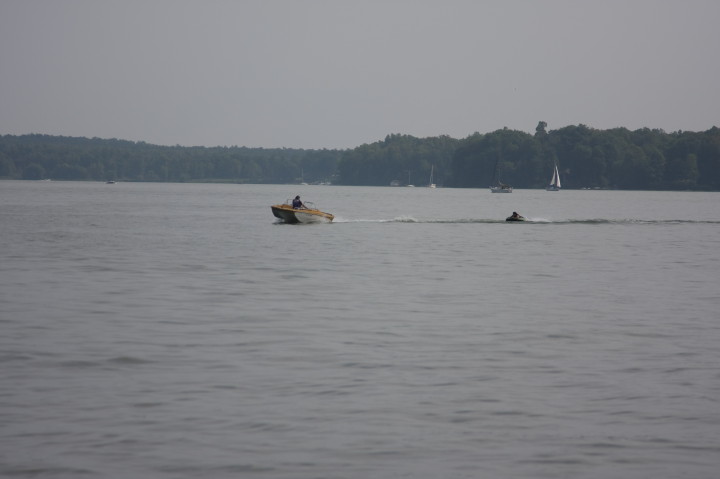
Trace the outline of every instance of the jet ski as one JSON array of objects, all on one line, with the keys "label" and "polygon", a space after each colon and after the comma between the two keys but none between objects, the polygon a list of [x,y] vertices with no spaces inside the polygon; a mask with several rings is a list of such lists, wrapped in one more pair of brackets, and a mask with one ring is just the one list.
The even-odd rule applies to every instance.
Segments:
[{"label": "jet ski", "polygon": [[513,212],[513,214],[505,219],[509,222],[518,221],[526,221],[526,218],[520,215],[515,212]]}]

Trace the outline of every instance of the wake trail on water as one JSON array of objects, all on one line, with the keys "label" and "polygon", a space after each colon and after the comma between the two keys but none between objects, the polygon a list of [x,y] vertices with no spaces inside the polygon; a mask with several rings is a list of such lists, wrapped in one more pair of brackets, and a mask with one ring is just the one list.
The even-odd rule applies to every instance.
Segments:
[{"label": "wake trail on water", "polygon": [[606,219],[602,218],[553,220],[539,217],[533,218],[527,217],[526,221],[515,222],[509,222],[504,219],[470,218],[453,218],[447,219],[441,218],[419,219],[409,216],[399,216],[391,219],[361,219],[335,218],[334,223],[406,223],[429,224],[518,224],[572,225],[574,224],[597,225],[602,225],[606,224],[615,225],[667,225],[676,224],[680,225],[703,224],[720,224],[720,220],[653,220],[631,219]]}]

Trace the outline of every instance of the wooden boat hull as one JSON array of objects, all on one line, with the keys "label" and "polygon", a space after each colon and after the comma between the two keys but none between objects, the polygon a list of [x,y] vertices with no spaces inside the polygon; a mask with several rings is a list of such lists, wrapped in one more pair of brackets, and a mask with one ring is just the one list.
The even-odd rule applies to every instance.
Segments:
[{"label": "wooden boat hull", "polygon": [[301,223],[329,223],[333,221],[334,215],[315,209],[296,209],[287,204],[281,204],[277,205],[272,205],[271,208],[274,216],[282,220],[286,223],[292,224]]}]

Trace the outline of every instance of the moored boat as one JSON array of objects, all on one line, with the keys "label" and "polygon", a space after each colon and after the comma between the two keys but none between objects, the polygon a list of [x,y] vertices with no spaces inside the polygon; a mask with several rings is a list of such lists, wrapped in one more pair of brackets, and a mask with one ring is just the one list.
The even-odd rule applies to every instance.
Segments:
[{"label": "moored boat", "polygon": [[271,208],[274,216],[282,220],[286,223],[292,224],[301,223],[329,223],[333,221],[334,215],[319,210],[311,202],[305,202],[304,207],[296,208],[292,206],[292,200],[288,200],[283,204],[272,205]]},{"label": "moored boat", "polygon": [[492,185],[490,188],[491,193],[512,193],[513,189],[511,185],[505,184],[500,180],[501,151],[496,161],[493,174],[493,180]]},{"label": "moored boat", "polygon": [[512,186],[500,183],[499,185],[493,186],[490,187],[491,193],[512,193],[513,188],[512,187]]}]

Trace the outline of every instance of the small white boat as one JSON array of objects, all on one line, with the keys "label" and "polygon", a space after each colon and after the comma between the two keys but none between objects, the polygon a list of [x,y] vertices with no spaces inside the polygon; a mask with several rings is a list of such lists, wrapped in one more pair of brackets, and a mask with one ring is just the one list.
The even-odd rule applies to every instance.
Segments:
[{"label": "small white boat", "polygon": [[430,178],[428,186],[430,188],[436,188],[436,184],[434,182],[434,165],[432,165],[431,168]]},{"label": "small white boat", "polygon": [[512,186],[501,183],[498,184],[498,185],[490,187],[491,193],[512,193],[513,188],[512,187]]},{"label": "small white boat", "polygon": [[334,215],[321,211],[315,207],[313,203],[308,202],[304,202],[305,208],[294,208],[292,205],[292,200],[288,200],[283,204],[272,205],[271,208],[274,216],[282,220],[286,223],[292,224],[301,223],[329,223],[333,221]]},{"label": "small white boat", "polygon": [[546,191],[560,191],[561,185],[557,165],[555,165],[553,175],[551,180],[549,184],[546,188]]}]

